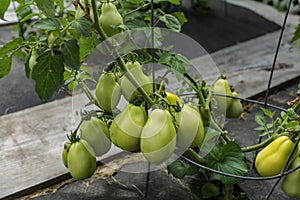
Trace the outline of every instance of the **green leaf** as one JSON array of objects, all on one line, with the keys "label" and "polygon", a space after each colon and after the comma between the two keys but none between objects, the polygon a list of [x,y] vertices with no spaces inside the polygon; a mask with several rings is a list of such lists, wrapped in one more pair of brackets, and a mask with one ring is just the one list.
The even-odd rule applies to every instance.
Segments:
[{"label": "green leaf", "polygon": [[170,14],[166,14],[164,15],[159,17],[159,20],[163,22],[164,24],[165,22],[166,27],[167,27],[176,32],[180,32],[181,28],[181,24],[180,23],[176,17]]},{"label": "green leaf", "polygon": [[256,123],[262,126],[264,126],[266,124],[266,120],[264,116],[265,115],[257,114],[256,113],[255,118]]},{"label": "green leaf", "polygon": [[0,57],[0,78],[2,78],[7,75],[8,75],[11,69],[12,59],[12,57],[10,56],[3,55],[5,56]]},{"label": "green leaf", "polygon": [[264,131],[265,129],[265,127],[264,126],[260,126],[253,129],[259,131]]},{"label": "green leaf", "polygon": [[175,178],[182,179],[184,176],[193,175],[197,173],[198,173],[199,169],[196,167],[188,164],[186,165],[181,161],[179,160],[177,160],[167,166],[168,172],[172,174]]},{"label": "green leaf", "polygon": [[297,118],[297,114],[294,109],[290,108],[289,108],[287,112],[288,119],[291,120],[296,120]]},{"label": "green leaf", "polygon": [[17,37],[17,38],[12,39],[14,40],[9,41],[0,48],[0,56],[3,55],[4,55],[11,52],[14,49],[18,47],[22,44],[23,40],[21,37]]},{"label": "green leaf", "polygon": [[293,42],[297,41],[300,37],[300,22],[297,27],[296,26],[295,31],[292,39],[291,42]]},{"label": "green leaf", "polygon": [[64,61],[66,64],[68,66],[74,69],[79,69],[80,65],[81,65],[79,51],[79,47],[77,43],[77,40],[73,38],[66,38],[63,40],[62,47],[62,53]]},{"label": "green leaf", "polygon": [[4,15],[8,8],[10,4],[10,0],[1,0],[0,13],[0,19],[5,20],[4,17]]},{"label": "green leaf", "polygon": [[[220,144],[215,145],[211,152],[210,153],[207,162],[207,166],[213,169],[231,174],[243,176],[246,176],[248,172],[246,161],[246,158],[239,145],[235,142],[229,142],[224,145]],[[240,179],[234,178],[213,173],[212,176],[214,179],[221,180],[223,183],[228,184],[233,184],[237,183],[241,180]]]},{"label": "green leaf", "polygon": [[175,12],[170,14],[172,15],[177,18],[177,19],[180,23],[181,26],[187,22],[188,22],[188,20],[183,12]]},{"label": "green leaf", "polygon": [[59,19],[55,18],[44,18],[40,20],[35,23],[34,26],[36,28],[47,30],[56,30],[60,28],[61,27],[61,23],[60,23]]},{"label": "green leaf", "polygon": [[186,73],[186,70],[184,64],[181,62],[176,60],[172,60],[171,63],[171,68],[173,71],[173,72],[177,73],[182,74]]},{"label": "green leaf", "polygon": [[22,18],[20,22],[24,22],[36,16],[40,16],[39,15],[38,13],[31,13],[29,14],[23,18]]},{"label": "green leaf", "polygon": [[192,64],[190,60],[184,56],[178,53],[176,53],[175,56],[178,60],[184,63],[188,64]]},{"label": "green leaf", "polygon": [[209,198],[216,197],[219,195],[220,191],[219,192],[219,187],[211,183],[206,183],[202,186],[201,191],[202,197],[205,199]]},{"label": "green leaf", "polygon": [[90,35],[91,28],[91,24],[86,18],[82,17],[81,18],[74,20],[72,24],[73,28],[80,34],[85,37],[89,37]]},{"label": "green leaf", "polygon": [[55,6],[53,0],[35,0],[36,4],[40,11],[42,11],[43,14],[48,17],[54,17],[55,15]]},{"label": "green leaf", "polygon": [[172,57],[172,54],[168,52],[163,52],[158,61],[158,63],[163,64],[168,64],[170,61]]},{"label": "green leaf", "polygon": [[32,77],[35,81],[35,89],[38,95],[43,102],[48,101],[52,96],[60,87],[63,83],[63,74],[64,70],[63,57],[60,55],[55,55],[49,50],[44,52],[37,58],[37,63],[33,69],[32,73]]},{"label": "green leaf", "polygon": [[273,117],[275,113],[276,112],[273,112],[267,109],[263,108],[261,108],[261,109],[265,115],[269,117],[269,118],[273,118]]},{"label": "green leaf", "polygon": [[79,41],[80,43],[80,61],[83,61],[94,49],[100,42],[99,38],[94,34],[91,34],[93,35],[89,38],[81,37]]},{"label": "green leaf", "polygon": [[178,0],[154,0],[154,3],[158,4],[157,3],[165,2],[169,2],[175,5],[180,5],[180,2],[182,1]]}]

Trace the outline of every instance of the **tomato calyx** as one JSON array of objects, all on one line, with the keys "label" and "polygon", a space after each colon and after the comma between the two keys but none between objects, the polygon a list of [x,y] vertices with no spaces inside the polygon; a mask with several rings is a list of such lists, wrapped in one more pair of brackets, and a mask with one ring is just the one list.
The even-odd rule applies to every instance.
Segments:
[{"label": "tomato calyx", "polygon": [[72,131],[70,135],[67,135],[68,140],[72,143],[71,144],[78,142],[80,139],[80,138],[77,134],[77,129],[76,131]]}]

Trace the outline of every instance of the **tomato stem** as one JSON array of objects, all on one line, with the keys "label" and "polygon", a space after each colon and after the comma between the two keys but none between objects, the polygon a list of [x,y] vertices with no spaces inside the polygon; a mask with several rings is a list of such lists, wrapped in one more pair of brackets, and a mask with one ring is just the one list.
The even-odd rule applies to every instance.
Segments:
[{"label": "tomato stem", "polygon": [[192,149],[190,148],[188,148],[185,152],[184,154],[191,159],[197,163],[202,164],[200,165],[205,165],[207,161],[205,161],[207,160],[203,158]]},{"label": "tomato stem", "polygon": [[276,134],[277,133],[273,134],[273,135],[262,142],[258,144],[255,145],[242,148],[240,149],[244,152],[249,152],[257,150],[266,146],[276,139],[277,138],[281,136],[288,136],[288,133]]},{"label": "tomato stem", "polygon": [[[134,85],[149,105],[150,108],[153,104],[154,106],[154,101],[150,98],[144,89],[140,86],[135,78],[125,65],[125,61],[124,60],[120,55],[116,48],[112,46],[112,47],[115,51],[117,55],[117,62],[119,66],[128,80]],[[105,33],[99,22],[98,13],[96,8],[96,4],[95,0],[91,0],[92,4],[92,8],[94,13],[95,23],[94,21],[95,28],[96,30],[103,39],[106,40],[109,38]]]}]

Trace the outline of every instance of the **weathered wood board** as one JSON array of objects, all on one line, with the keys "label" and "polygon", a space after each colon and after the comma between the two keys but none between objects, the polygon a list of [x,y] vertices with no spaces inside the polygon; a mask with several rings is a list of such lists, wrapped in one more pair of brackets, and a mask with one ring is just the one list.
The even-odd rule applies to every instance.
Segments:
[{"label": "weathered wood board", "polygon": [[[63,165],[61,161],[61,151],[66,140],[66,134],[76,127],[79,117],[78,112],[88,101],[84,95],[77,95],[72,98],[68,97],[64,99],[59,100],[0,117],[0,198],[4,197],[27,188],[67,173],[67,169]],[[266,90],[270,73],[269,69],[272,63],[279,35],[279,31],[273,33],[218,51],[211,55],[220,72],[224,72],[228,77],[231,84],[235,86],[241,97],[249,97]],[[300,76],[300,55],[297,49],[290,50],[289,41],[291,38],[295,27],[291,26],[286,29],[279,54],[277,70],[275,71],[272,86],[275,86]],[[192,61],[195,66],[205,64],[206,57],[197,58]],[[217,76],[216,71],[206,72],[203,76],[213,79]],[[117,148],[114,148],[106,157],[119,152]],[[283,14],[277,15],[283,20]],[[294,20],[290,24],[296,24]]]}]

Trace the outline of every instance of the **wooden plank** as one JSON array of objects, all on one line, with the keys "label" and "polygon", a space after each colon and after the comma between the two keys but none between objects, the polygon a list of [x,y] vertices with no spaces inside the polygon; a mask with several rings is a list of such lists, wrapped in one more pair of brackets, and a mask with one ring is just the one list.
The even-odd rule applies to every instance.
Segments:
[{"label": "wooden plank", "polygon": [[[76,127],[79,118],[78,113],[88,101],[84,95],[77,95],[72,98],[67,98],[59,100],[0,117],[0,175],[0,198],[22,190],[61,175],[67,173],[67,169],[62,164],[60,155],[63,145],[66,140],[66,134]],[[272,63],[279,34],[279,32],[276,32],[215,52],[212,56],[218,70],[211,70],[214,65],[210,57],[200,57],[192,60],[195,66],[206,66],[208,70],[202,71],[201,75],[212,82],[217,76],[219,71],[224,72],[228,77],[231,84],[235,86],[241,97],[247,97],[252,96],[265,90],[270,72],[268,70]],[[293,32],[293,27],[289,27],[286,31],[283,39],[283,43],[280,50],[278,62],[281,63],[282,68],[278,67],[274,74],[273,86],[279,85],[300,75],[300,59],[298,49],[289,50],[289,41]],[[111,152],[104,157],[108,157],[119,152],[115,147]],[[178,87],[171,79],[170,85],[174,88]]]}]

